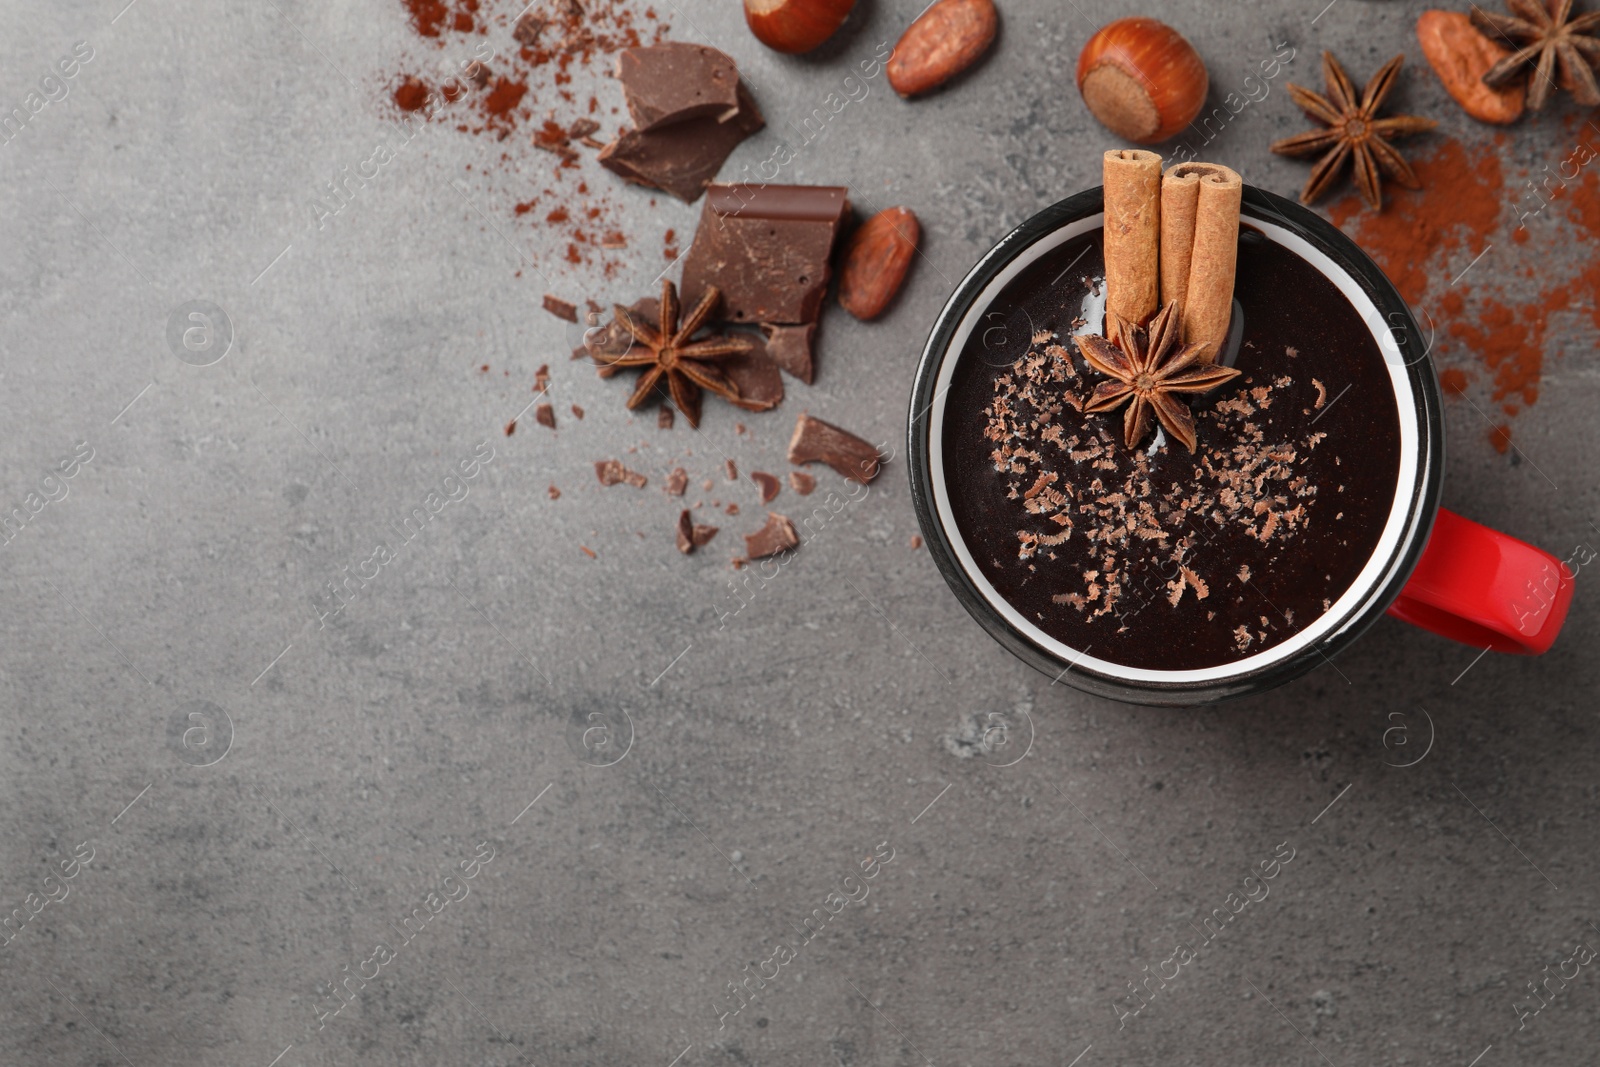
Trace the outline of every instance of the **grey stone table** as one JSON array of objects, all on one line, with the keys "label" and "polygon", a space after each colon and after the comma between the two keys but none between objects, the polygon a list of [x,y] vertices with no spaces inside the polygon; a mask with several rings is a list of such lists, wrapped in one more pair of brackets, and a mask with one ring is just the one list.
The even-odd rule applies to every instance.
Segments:
[{"label": "grey stone table", "polygon": [[[613,188],[627,231],[649,239],[613,276],[561,263],[558,238],[514,215],[516,182],[537,186],[555,157],[430,128],[322,230],[307,205],[390,130],[386,88],[415,38],[402,5],[98,0],[0,11],[0,110],[27,117],[1,145],[0,505],[25,517],[3,544],[0,784],[0,1063],[9,1065],[596,1064],[1545,1064],[1593,1062],[1600,1025],[1600,978],[1577,946],[1598,945],[1595,600],[1582,573],[1566,634],[1543,660],[1485,656],[1386,620],[1337,663],[1260,699],[1181,713],[1125,707],[1079,695],[1011,660],[966,617],[920,550],[900,459],[758,594],[733,601],[729,560],[762,509],[750,484],[726,481],[723,460],[781,473],[792,416],[803,407],[879,441],[898,439],[919,341],[953,282],[1009,226],[1096,179],[1104,134],[1078,103],[1070,72],[1089,32],[1133,7],[1108,0],[1002,0],[1003,35],[987,62],[941,94],[910,106],[877,80],[795,159],[790,180],[852,183],[858,205],[910,204],[925,220],[924,256],[890,316],[870,326],[828,311],[817,379],[768,416],[709,406],[700,434],[623,411],[624,387],[566,359],[571,330],[537,308],[542,293],[632,300],[661,270],[660,235],[691,232],[699,209]],[[1207,58],[1217,101],[1283,42],[1297,50],[1285,76],[1205,148],[1265,188],[1295,194],[1306,167],[1267,155],[1268,141],[1303,128],[1280,83],[1320,84],[1315,56],[1333,47],[1361,79],[1397,50],[1412,58],[1396,106],[1442,118],[1444,135],[1486,143],[1423,68],[1412,28],[1420,3],[1180,2],[1163,11]],[[1484,434],[1482,379],[1449,407],[1448,505],[1564,554],[1597,535],[1595,330],[1583,308],[1550,320],[1540,398],[1516,417],[1516,447],[1500,454]],[[733,2],[664,2],[674,38],[713,42],[738,58],[771,122],[728,166],[758,162],[856,65],[916,15],[915,0],[865,0],[840,39],[809,60],[779,58],[752,41]],[[679,556],[661,477],[681,464],[695,497],[743,506],[701,554]],[[1513,127],[1497,149],[1507,165],[1534,171],[1564,155],[1573,121]],[[1566,270],[1587,254],[1552,210],[1517,254]],[[502,432],[548,362],[560,428]],[[1276,878],[1214,938],[1199,929],[1274,854]],[[647,489],[596,486],[592,463],[615,455],[651,477]],[[73,78],[39,87],[81,41]]]}]

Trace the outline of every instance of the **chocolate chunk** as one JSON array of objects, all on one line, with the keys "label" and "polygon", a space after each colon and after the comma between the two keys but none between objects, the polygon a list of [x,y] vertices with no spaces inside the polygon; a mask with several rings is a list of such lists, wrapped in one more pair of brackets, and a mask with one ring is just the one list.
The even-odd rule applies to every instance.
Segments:
[{"label": "chocolate chunk", "polygon": [[753,534],[745,535],[748,559],[760,559],[793,549],[800,543],[795,527],[791,520],[779,514],[769,512],[767,521],[762,529]]},{"label": "chocolate chunk", "polygon": [[477,88],[482,89],[486,87],[493,76],[492,72],[486,64],[479,60],[472,60],[463,71],[464,76],[474,84]]},{"label": "chocolate chunk", "polygon": [[692,539],[695,546],[700,547],[710,542],[719,532],[719,527],[706,524],[694,524],[692,534]]},{"label": "chocolate chunk", "polygon": [[647,483],[646,476],[625,468],[619,460],[611,459],[603,461],[596,461],[595,466],[597,478],[602,486],[610,486],[625,482],[637,488],[643,488]]},{"label": "chocolate chunk", "polygon": [[814,375],[813,352],[813,342],[816,329],[816,323],[800,325],[782,325],[763,323],[761,329],[766,338],[765,353],[778,367],[806,384],[812,384]]},{"label": "chocolate chunk", "polygon": [[538,393],[543,393],[548,391],[549,385],[551,379],[548,364],[543,364],[536,370],[535,377],[534,391]]},{"label": "chocolate chunk", "polygon": [[810,474],[799,471],[791,471],[788,475],[790,486],[798,495],[806,496],[813,492],[816,486],[816,479]]},{"label": "chocolate chunk", "polygon": [[725,473],[729,481],[737,481],[739,476],[736,463],[731,459],[725,460]]},{"label": "chocolate chunk", "polygon": [[537,46],[540,35],[548,23],[545,17],[529,12],[522,15],[517,21],[512,32],[514,39],[527,48],[533,48]]},{"label": "chocolate chunk", "polygon": [[687,472],[681,467],[673,470],[667,478],[665,487],[667,492],[672,495],[681,497],[685,492],[688,482]]},{"label": "chocolate chunk", "polygon": [[815,323],[828,284],[830,254],[848,207],[847,190],[841,187],[733,184],[710,186],[692,246],[683,259],[682,290],[688,293],[702,292],[713,284],[723,292],[723,318],[736,322],[784,324]]},{"label": "chocolate chunk", "polygon": [[821,460],[845,477],[865,485],[873,480],[880,471],[880,456],[876,448],[865,440],[803,412],[798,418],[795,430],[788,447],[788,458],[791,463],[800,464]]},{"label": "chocolate chunk", "polygon": [[761,493],[761,504],[768,504],[779,494],[781,485],[778,479],[774,475],[764,472],[757,471],[750,474],[751,480],[756,483]]},{"label": "chocolate chunk", "polygon": [[751,331],[730,331],[730,336],[752,338],[752,348],[745,353],[718,360],[718,366],[739,390],[738,406],[753,411],[765,411],[775,407],[784,399],[785,393],[782,377],[777,364],[765,352],[760,340]]},{"label": "chocolate chunk", "polygon": [[535,412],[535,418],[539,424],[551,429],[556,429],[556,421],[552,405],[547,403],[536,405]]},{"label": "chocolate chunk", "polygon": [[656,45],[624,49],[617,56],[615,71],[624,91],[628,110],[637,129],[642,132],[695,118],[731,119],[742,106],[738,94],[739,72],[732,58],[716,49],[685,42],[666,42]]},{"label": "chocolate chunk", "polygon": [[566,321],[574,323],[578,321],[576,305],[546,293],[543,299],[543,308],[548,312]]},{"label": "chocolate chunk", "polygon": [[686,555],[692,553],[696,547],[693,537],[693,525],[690,510],[684,509],[680,513],[676,523],[676,544],[679,551]]},{"label": "chocolate chunk", "polygon": [[600,130],[600,125],[595,119],[581,118],[572,123],[567,132],[570,139],[582,139]]},{"label": "chocolate chunk", "polygon": [[736,145],[763,127],[764,119],[742,84],[737,88],[740,105],[732,117],[723,122],[713,117],[694,118],[646,131],[626,130],[600,152],[597,161],[629,182],[660,189],[690,204],[701,196]]},{"label": "chocolate chunk", "polygon": [[668,406],[664,405],[658,409],[658,415],[657,419],[658,429],[671,429],[675,422],[675,417],[674,410]]}]

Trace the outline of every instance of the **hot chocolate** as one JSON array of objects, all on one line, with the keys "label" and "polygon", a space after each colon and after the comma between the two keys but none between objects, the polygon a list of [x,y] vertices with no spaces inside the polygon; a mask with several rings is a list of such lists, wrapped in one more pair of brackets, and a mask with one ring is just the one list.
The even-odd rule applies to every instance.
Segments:
[{"label": "hot chocolate", "polygon": [[1105,271],[1102,230],[1080,233],[1029,265],[992,301],[959,357],[944,404],[943,470],[955,523],[977,567],[999,595],[1047,635],[1093,658],[1133,668],[1174,672],[1228,665],[1271,648],[1308,626],[1349,588],[1375,551],[1396,497],[1401,451],[1399,416],[1385,357],[1354,306],[1322,271],[1246,224],[1239,237],[1235,295],[1242,310],[1242,340],[1233,364],[1242,374],[1204,396],[1189,395],[1198,447],[1194,453],[1160,433],[1129,449],[1124,441],[1123,412],[1086,414],[1084,403],[1105,377],[1085,361],[1071,337],[1101,330]]}]

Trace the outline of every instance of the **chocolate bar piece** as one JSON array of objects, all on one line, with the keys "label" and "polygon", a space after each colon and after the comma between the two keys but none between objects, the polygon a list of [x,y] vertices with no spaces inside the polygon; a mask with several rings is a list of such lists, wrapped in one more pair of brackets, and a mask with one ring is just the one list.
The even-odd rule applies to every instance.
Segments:
[{"label": "chocolate bar piece", "polygon": [[786,325],[816,322],[830,275],[830,254],[848,208],[847,189],[840,187],[748,184],[710,185],[693,244],[685,255],[681,287],[685,293],[698,293],[713,285],[723,292],[723,317],[729,321]]},{"label": "chocolate bar piece", "polygon": [[[785,391],[778,364],[765,353],[759,340],[754,340],[751,349],[745,353],[718,360],[718,366],[739,390],[738,406],[751,411],[765,411],[774,408],[784,399]],[[752,331],[729,331],[731,336],[756,338]]]},{"label": "chocolate bar piece", "polygon": [[738,143],[762,128],[765,120],[742,84],[737,87],[738,109],[725,121],[706,116],[692,118],[644,131],[634,129],[624,131],[597,156],[600,163],[630,182],[660,189],[689,203],[700,197]]},{"label": "chocolate bar piece", "polygon": [[766,355],[783,370],[808,385],[813,383],[814,376],[813,345],[816,323],[793,326],[776,325],[763,323],[761,329],[766,338]]},{"label": "chocolate bar piece", "polygon": [[641,132],[695,118],[730,120],[744,106],[738,94],[740,75],[732,58],[717,49],[685,42],[667,42],[655,45],[624,49],[616,56],[616,76],[622,84],[629,113],[637,130]]}]

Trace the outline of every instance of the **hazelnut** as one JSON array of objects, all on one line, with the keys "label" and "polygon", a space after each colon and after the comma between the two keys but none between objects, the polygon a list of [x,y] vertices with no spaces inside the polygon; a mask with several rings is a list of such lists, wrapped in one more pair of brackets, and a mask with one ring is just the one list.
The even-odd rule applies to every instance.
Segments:
[{"label": "hazelnut", "polygon": [[1077,85],[1087,107],[1103,125],[1121,137],[1139,144],[1153,144],[1169,139],[1193,121],[1203,106],[1210,85],[1206,69],[1194,47],[1177,31],[1156,19],[1133,17],[1111,22],[1092,35],[1080,54],[1076,76]]},{"label": "hazelnut", "polygon": [[792,54],[807,52],[819,46],[835,33],[852,11],[856,0],[743,0],[748,27],[760,41],[776,51]]}]

